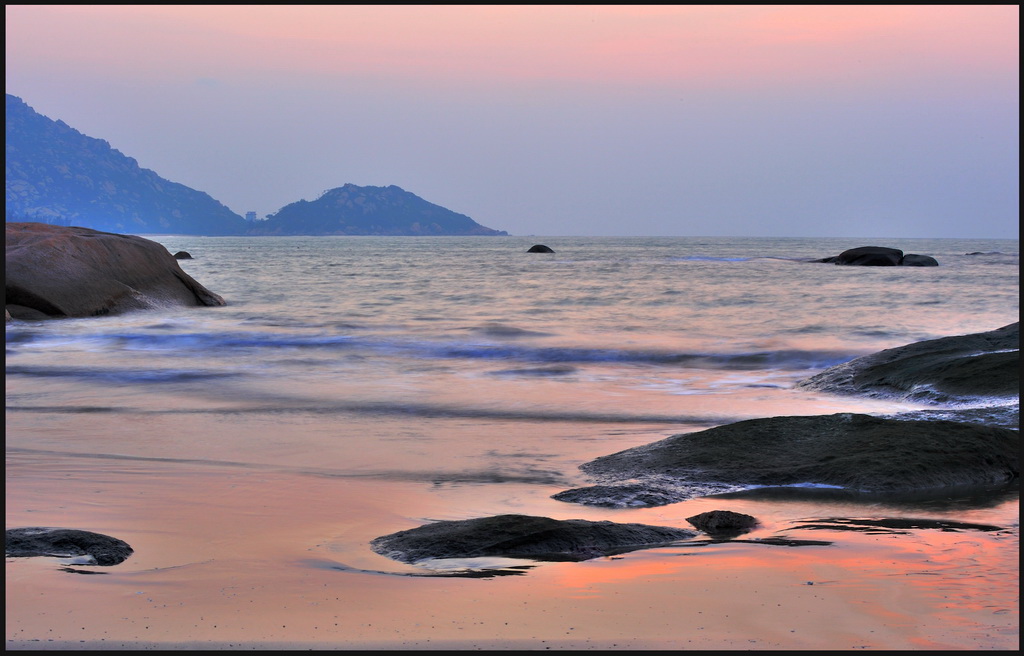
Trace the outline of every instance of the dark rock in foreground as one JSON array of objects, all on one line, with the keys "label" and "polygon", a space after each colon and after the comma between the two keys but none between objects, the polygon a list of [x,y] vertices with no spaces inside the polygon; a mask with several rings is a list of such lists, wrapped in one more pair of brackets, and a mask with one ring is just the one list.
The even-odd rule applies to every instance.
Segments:
[{"label": "dark rock in foreground", "polygon": [[700,530],[705,532],[714,537],[729,537],[741,534],[749,531],[758,525],[757,519],[749,515],[723,510],[715,510],[702,513],[687,518],[687,521]]},{"label": "dark rock in foreground", "polygon": [[748,420],[693,433],[676,435],[657,442],[597,458],[579,468],[606,485],[613,482],[628,483],[654,476],[661,486],[673,480],[683,493],[690,487],[705,489],[710,485],[745,487],[819,485],[868,492],[890,492],[940,488],[952,486],[1001,484],[1019,477],[1019,431],[948,421],[908,421],[845,413],[822,416],[791,416]]},{"label": "dark rock in foreground", "polygon": [[832,263],[837,265],[870,266],[938,266],[938,262],[931,256],[915,254],[904,254],[902,250],[885,247],[871,246],[865,246],[844,251],[839,255],[818,259],[817,262]]},{"label": "dark rock in foreground", "polygon": [[[579,467],[596,479],[597,485],[563,491],[552,497],[566,502],[605,507],[636,507],[665,505],[700,496],[735,493],[755,489],[785,489],[817,493],[825,487],[850,493],[907,494],[953,487],[1002,485],[1019,477],[1019,431],[1010,429],[1019,424],[1019,322],[994,331],[925,341],[872,354],[826,370],[797,386],[835,393],[902,398],[961,406],[932,411],[922,411],[889,418],[854,414],[754,419],[682,435],[596,459]],[[994,400],[985,407],[962,407],[964,403]]]},{"label": "dark rock in foreground", "polygon": [[6,223],[5,291],[7,312],[15,319],[32,319],[99,316],[167,306],[223,306],[224,300],[201,285],[181,269],[176,259],[160,244],[140,237],[103,232],[77,227],[62,227],[38,223]]},{"label": "dark rock in foreground", "polygon": [[530,253],[554,253],[554,250],[547,246],[542,244],[538,244],[530,247],[527,252]]},{"label": "dark rock in foreground", "polygon": [[96,565],[108,566],[115,565],[122,562],[132,555],[133,549],[126,543],[120,540],[106,535],[82,530],[39,527],[6,529],[5,537],[5,556],[10,557],[36,557],[40,556],[57,557],[90,557]]},{"label": "dark rock in foreground", "polygon": [[442,521],[376,538],[371,543],[372,551],[402,562],[413,563],[427,559],[490,557],[522,558],[546,561],[578,561],[662,545],[695,537],[694,530],[636,524],[619,524],[607,521],[559,520],[542,517],[510,514],[460,521]]},{"label": "dark rock in foreground", "polygon": [[1019,322],[988,332],[934,339],[886,350],[837,365],[797,384],[801,388],[814,389],[839,394],[855,394],[874,397],[901,398],[925,402],[947,403],[972,401],[981,398],[1019,398]]}]

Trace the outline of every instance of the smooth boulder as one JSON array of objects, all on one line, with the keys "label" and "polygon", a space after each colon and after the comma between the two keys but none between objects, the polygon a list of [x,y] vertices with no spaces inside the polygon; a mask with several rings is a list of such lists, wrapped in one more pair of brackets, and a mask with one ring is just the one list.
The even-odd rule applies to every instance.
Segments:
[{"label": "smooth boulder", "polygon": [[547,246],[542,244],[538,244],[530,247],[527,252],[530,253],[554,253],[554,250]]},{"label": "smooth boulder", "polygon": [[633,483],[652,479],[663,489],[671,480],[685,497],[688,490],[738,489],[765,486],[828,486],[856,492],[898,492],[939,489],[953,486],[1005,484],[1019,477],[1019,431],[943,420],[902,420],[847,413],[819,416],[789,416],[747,420],[692,433],[683,434],[597,458],[579,467],[606,488],[610,483]]},{"label": "smooth boulder", "polygon": [[161,244],[136,236],[101,232],[85,228],[56,226],[38,223],[6,223],[5,287],[7,312],[15,319],[35,319],[102,316],[152,308],[178,306],[224,306],[224,300],[201,285],[182,270],[175,258]]},{"label": "smooth boulder", "polygon": [[562,520],[526,515],[509,514],[467,520],[441,521],[380,537],[371,541],[370,546],[377,553],[405,563],[414,563],[428,559],[491,557],[521,558],[544,561],[579,561],[663,545],[695,537],[697,533],[689,529],[574,519]]},{"label": "smooth boulder", "polygon": [[832,263],[838,265],[855,266],[938,266],[938,261],[931,256],[915,254],[905,254],[902,250],[887,247],[871,246],[865,246],[846,250],[838,255],[819,259],[814,261],[825,263]]},{"label": "smooth boulder", "polygon": [[102,534],[83,530],[45,527],[24,527],[5,530],[5,557],[86,557],[92,565],[111,566],[122,562],[132,555],[133,549],[125,542],[116,538]]},{"label": "smooth boulder", "polygon": [[895,398],[945,404],[992,398],[1008,399],[1019,396],[1019,321],[992,331],[933,339],[885,350],[831,367],[797,384],[797,388],[820,390],[825,392],[883,398]]},{"label": "smooth boulder", "polygon": [[928,255],[912,254],[905,254],[901,260],[900,265],[903,266],[910,266],[925,267],[938,266],[938,261],[934,258]]}]

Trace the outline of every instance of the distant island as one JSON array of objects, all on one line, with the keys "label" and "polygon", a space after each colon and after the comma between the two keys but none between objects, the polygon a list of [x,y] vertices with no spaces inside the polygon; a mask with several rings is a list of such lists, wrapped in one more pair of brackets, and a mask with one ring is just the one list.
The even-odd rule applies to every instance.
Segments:
[{"label": "distant island", "polygon": [[347,185],[326,191],[315,201],[302,200],[289,204],[263,221],[252,222],[247,234],[261,235],[507,235],[507,232],[486,228],[468,217],[429,202],[396,186],[382,187]]},{"label": "distant island", "polygon": [[508,235],[503,231],[487,228],[466,216],[429,202],[394,185],[385,187],[346,185],[324,192],[316,201],[299,200],[284,207],[261,222],[247,220],[205,193],[165,179],[110,146],[108,142],[85,135],[59,120],[55,121],[36,112],[20,98],[6,94],[6,222],[36,222],[128,234],[249,235],[451,235]]}]

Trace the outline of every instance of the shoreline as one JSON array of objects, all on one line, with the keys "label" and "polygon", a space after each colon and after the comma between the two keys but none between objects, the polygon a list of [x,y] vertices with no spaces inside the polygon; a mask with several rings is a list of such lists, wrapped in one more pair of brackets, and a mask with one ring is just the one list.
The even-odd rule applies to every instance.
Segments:
[{"label": "shoreline", "polygon": [[[86,651],[106,650],[111,651],[175,651],[179,650],[196,651],[241,650],[264,651],[401,651],[405,650],[428,651],[463,651],[472,650],[501,651],[518,651],[544,649],[559,650],[610,650],[637,649],[624,640],[597,642],[593,641],[551,640],[530,641],[522,640],[481,640],[451,641],[412,640],[385,642],[348,641],[329,643],[307,642],[212,642],[194,641],[170,642],[87,640],[76,641],[23,640],[19,641],[7,641],[5,648],[10,651],[54,650],[65,651],[81,650]],[[640,649],[669,649],[678,648],[677,641],[665,641],[659,645],[644,644]],[[728,641],[721,644],[701,644],[702,648],[736,648],[736,641]]]}]

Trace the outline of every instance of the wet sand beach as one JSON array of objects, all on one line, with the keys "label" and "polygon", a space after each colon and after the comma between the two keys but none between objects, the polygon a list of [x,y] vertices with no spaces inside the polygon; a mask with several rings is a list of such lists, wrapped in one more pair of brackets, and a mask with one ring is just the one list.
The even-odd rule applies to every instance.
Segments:
[{"label": "wet sand beach", "polygon": [[[828,502],[703,499],[653,509],[614,511],[567,507],[557,514],[535,489],[514,489],[521,507],[557,516],[688,526],[683,518],[705,510],[725,508],[757,516],[763,525],[739,542],[712,543],[706,540],[579,562],[498,562],[492,578],[437,577],[372,553],[365,545],[374,537],[415,523],[415,517],[451,518],[449,507],[417,492],[419,485],[224,469],[196,473],[185,466],[157,471],[143,463],[121,462],[100,475],[75,462],[45,483],[27,486],[24,476],[43,463],[41,455],[17,454],[8,459],[8,522],[30,526],[42,515],[50,525],[83,526],[125,538],[137,551],[129,560],[110,568],[84,567],[49,558],[7,559],[7,649],[1015,649],[1019,642],[1018,591],[1013,583],[1019,550],[1018,503],[1012,493],[994,496],[992,507],[944,510]],[[999,530],[884,529],[868,526],[809,529],[812,519],[921,516],[1003,527]],[[374,500],[406,488],[401,521]],[[760,539],[777,536],[832,544],[785,546],[755,543]]]}]

